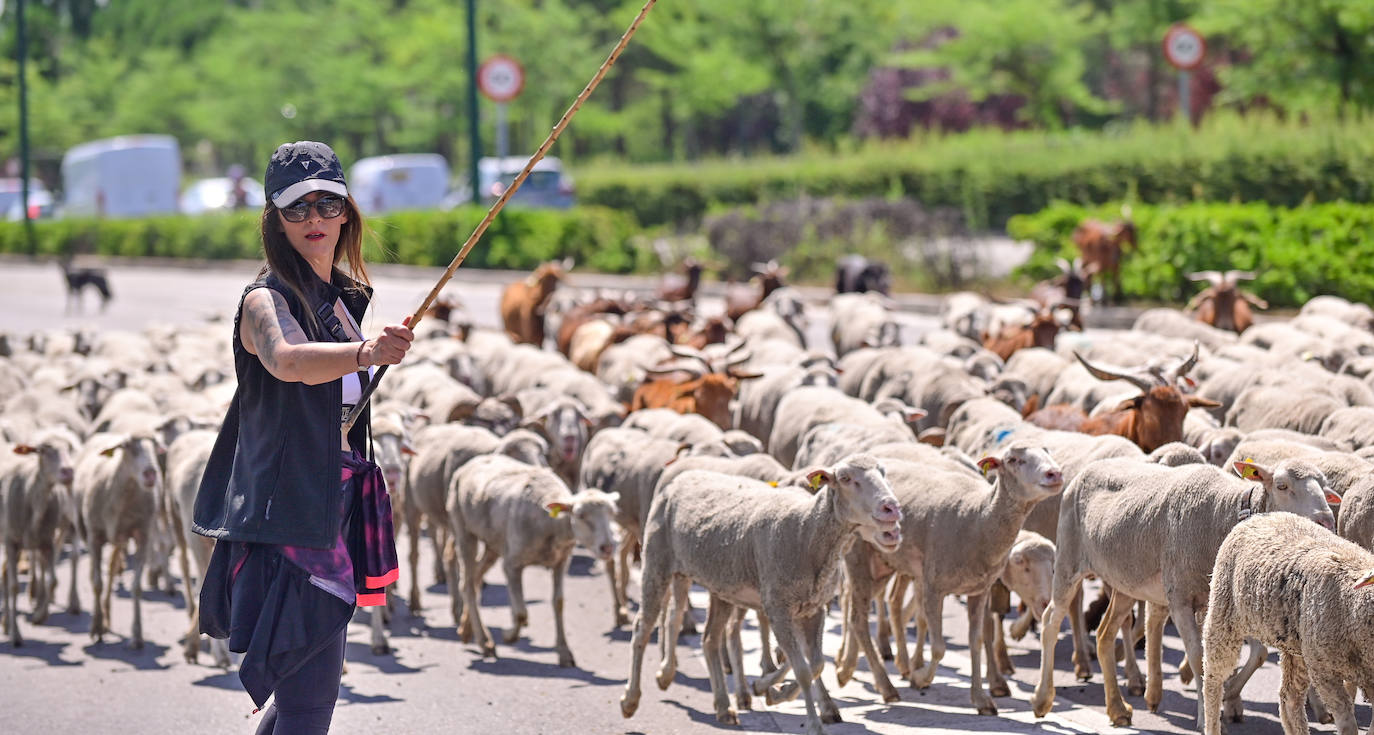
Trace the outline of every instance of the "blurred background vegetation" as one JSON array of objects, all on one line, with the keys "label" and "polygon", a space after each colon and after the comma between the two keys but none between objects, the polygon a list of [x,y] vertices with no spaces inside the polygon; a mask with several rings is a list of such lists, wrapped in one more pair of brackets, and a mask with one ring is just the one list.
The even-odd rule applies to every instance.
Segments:
[{"label": "blurred background vegetation", "polygon": [[[516,267],[564,252],[596,253],[607,270],[660,268],[643,243],[666,236],[686,238],[732,263],[781,256],[804,278],[817,278],[838,252],[856,251],[897,260],[898,277],[929,287],[960,285],[928,274],[940,260],[910,242],[1005,230],[1014,217],[1045,211],[1045,225],[1011,227],[1041,248],[1026,273],[1066,248],[1065,211],[1084,216],[1137,202],[1146,230],[1213,254],[1256,238],[1301,239],[1317,223],[1340,222],[1340,244],[1371,239],[1370,218],[1331,208],[1309,217],[1280,213],[1333,201],[1369,205],[1374,182],[1374,2],[1363,0],[671,0],[661,3],[552,152],[570,165],[584,211],[519,221],[482,262]],[[215,176],[240,163],[255,177],[269,152],[282,141],[314,138],[332,143],[344,161],[393,152],[440,152],[457,173],[467,171],[465,4],[446,0],[28,0],[31,131],[38,173],[52,186],[63,151],[83,141],[130,133],[168,133],[179,139],[188,176]],[[509,107],[512,152],[531,152],[574,98],[639,7],[642,0],[478,0],[478,57],[509,53],[526,67],[526,89]],[[113,235],[52,222],[45,253],[96,241],[95,252],[194,252],[207,237],[218,241],[205,251],[243,254],[255,247],[249,230],[176,223],[171,219]],[[442,262],[472,214],[435,212],[378,221],[381,245],[405,262]],[[1191,75],[1189,126],[1180,121],[1177,73],[1164,61],[1160,38],[1176,22],[1187,22],[1207,37],[1207,60]],[[0,159],[18,151],[14,0],[0,16]],[[1159,298],[1180,281],[1175,276],[1127,277],[1134,294]],[[1178,270],[1222,260],[1178,255],[1174,249],[1158,256]],[[490,103],[482,100],[484,150],[495,148]],[[1304,280],[1303,288],[1327,287],[1339,273]],[[1274,209],[1222,213],[1225,205]],[[21,242],[0,232],[0,250]],[[1251,248],[1236,268],[1267,251]]]}]

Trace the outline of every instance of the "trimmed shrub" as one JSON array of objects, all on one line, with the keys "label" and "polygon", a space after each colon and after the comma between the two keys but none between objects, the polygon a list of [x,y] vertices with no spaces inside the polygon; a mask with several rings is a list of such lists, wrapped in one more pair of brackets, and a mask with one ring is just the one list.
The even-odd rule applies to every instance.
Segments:
[{"label": "trimmed shrub", "polygon": [[[1285,208],[1260,204],[1203,203],[1174,206],[1132,205],[1132,216],[1138,230],[1139,250],[1125,252],[1122,268],[1122,285],[1128,296],[1165,302],[1183,303],[1204,286],[1188,279],[1188,274],[1203,270],[1254,270],[1258,278],[1246,287],[1277,307],[1297,307],[1315,295],[1336,295],[1355,301],[1374,302],[1374,206],[1342,202]],[[1022,276],[1036,280],[1056,274],[1055,258],[1079,255],[1070,237],[1077,224],[1087,217],[1109,220],[1121,217],[1120,203],[1087,208],[1059,202],[1035,215],[1013,217],[1007,226],[1011,236],[1035,242],[1034,254],[1017,272]]]},{"label": "trimmed shrub", "polygon": [[[174,216],[139,219],[78,219],[35,222],[35,246],[30,249],[22,223],[0,223],[0,252],[38,255],[85,254],[137,257],[146,256],[219,259],[260,259],[259,214],[247,212],[199,217]],[[629,215],[602,207],[580,207],[569,210],[508,209],[501,212],[464,262],[469,267],[528,269],[549,258],[572,255],[578,263],[601,272],[633,272],[644,260],[635,241],[641,229]],[[445,212],[401,212],[367,219],[371,235],[365,239],[365,254],[370,262],[393,262],[426,266],[447,266],[485,214],[485,209],[461,208]]]}]

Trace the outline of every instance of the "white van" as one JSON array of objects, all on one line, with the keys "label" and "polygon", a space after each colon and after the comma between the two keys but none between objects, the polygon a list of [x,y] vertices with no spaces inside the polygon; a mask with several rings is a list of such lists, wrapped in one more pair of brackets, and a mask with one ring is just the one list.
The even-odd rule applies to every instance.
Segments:
[{"label": "white van", "polygon": [[181,162],[178,144],[174,137],[162,135],[132,135],[83,143],[68,150],[62,160],[63,201],[60,216],[140,217],[149,215],[177,213],[181,174]]},{"label": "white van", "polygon": [[347,177],[349,191],[364,214],[373,215],[393,211],[412,209],[438,209],[448,191],[450,170],[446,161],[440,154],[398,154],[360,159],[350,169]]}]

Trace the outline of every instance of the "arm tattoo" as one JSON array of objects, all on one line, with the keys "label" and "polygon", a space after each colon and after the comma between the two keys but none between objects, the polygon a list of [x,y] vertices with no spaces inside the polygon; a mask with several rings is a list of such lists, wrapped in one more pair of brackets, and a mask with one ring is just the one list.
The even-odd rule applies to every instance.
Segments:
[{"label": "arm tattoo", "polygon": [[280,367],[278,356],[280,350],[284,345],[301,343],[308,340],[302,329],[291,314],[284,298],[279,294],[269,289],[271,300],[260,297],[251,298],[245,305],[252,341],[259,358],[269,371],[276,372]]}]

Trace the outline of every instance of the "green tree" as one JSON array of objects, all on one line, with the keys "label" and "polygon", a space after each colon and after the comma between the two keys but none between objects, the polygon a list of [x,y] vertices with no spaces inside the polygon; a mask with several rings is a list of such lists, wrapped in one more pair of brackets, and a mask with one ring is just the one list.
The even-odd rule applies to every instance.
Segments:
[{"label": "green tree", "polygon": [[1251,57],[1248,63],[1229,66],[1220,74],[1225,86],[1223,94],[1228,101],[1245,102],[1258,98],[1284,109],[1296,111],[1334,109],[1343,114],[1351,108],[1368,109],[1374,106],[1374,4],[1366,0],[1212,0],[1201,7],[1195,21],[1200,30],[1210,35],[1224,36],[1234,46],[1247,50]]}]

